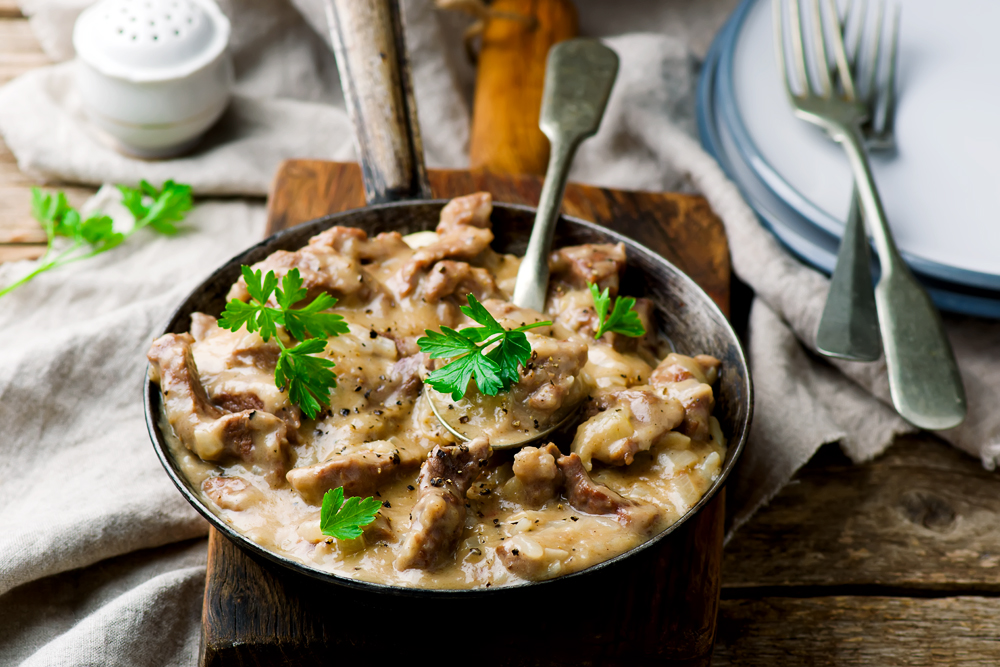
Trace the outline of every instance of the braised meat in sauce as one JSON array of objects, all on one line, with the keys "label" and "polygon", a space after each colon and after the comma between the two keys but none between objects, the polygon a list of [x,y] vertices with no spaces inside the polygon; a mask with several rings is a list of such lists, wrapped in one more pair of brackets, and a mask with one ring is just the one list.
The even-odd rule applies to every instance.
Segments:
[{"label": "braised meat in sauce", "polygon": [[[251,268],[281,276],[297,268],[307,294],[304,304],[323,293],[333,296],[350,332],[330,337],[320,356],[333,361],[337,382],[326,408],[311,420],[274,382],[280,342],[243,329],[225,330],[211,314],[194,313],[189,333],[165,335],[154,342],[148,354],[151,378],[163,392],[161,424],[178,465],[200,491],[206,504],[237,531],[275,553],[341,576],[399,586],[452,589],[510,585],[572,573],[626,552],[664,530],[694,506],[718,476],[725,453],[725,438],[712,412],[720,361],[708,355],[677,355],[657,332],[653,304],[639,297],[633,308],[646,333],[638,337],[611,332],[594,339],[601,323],[589,285],[617,296],[626,262],[624,245],[592,244],[559,248],[550,256],[551,278],[545,313],[522,309],[510,303],[520,258],[492,250],[491,195],[479,193],[451,200],[443,209],[437,231],[412,234],[384,233],[371,238],[359,229],[333,227],[294,252],[278,251]],[[532,351],[509,390],[492,397],[481,395],[472,381],[466,396],[470,424],[484,434],[461,443],[439,424],[429,406],[427,376],[446,362],[421,352],[417,341],[428,330],[461,329],[474,324],[460,309],[471,293],[505,329],[551,321],[524,333]],[[354,539],[334,539],[321,530],[320,512],[324,494],[339,487],[347,498],[372,496],[382,504],[375,519]],[[580,404],[578,425],[551,442],[513,452],[490,447],[527,424],[536,427]],[[229,290],[229,299],[251,299],[242,277]]]}]

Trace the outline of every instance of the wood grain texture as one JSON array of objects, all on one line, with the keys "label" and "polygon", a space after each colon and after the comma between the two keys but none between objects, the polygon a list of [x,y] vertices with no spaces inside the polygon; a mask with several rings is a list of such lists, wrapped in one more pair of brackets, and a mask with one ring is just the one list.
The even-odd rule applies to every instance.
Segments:
[{"label": "wood grain texture", "polygon": [[0,245],[0,263],[24,260],[32,260],[40,258],[45,252],[46,245],[16,244],[14,245]]},{"label": "wood grain texture", "polygon": [[721,610],[718,641],[712,665],[716,667],[766,667],[783,666],[842,667],[854,665],[929,667],[947,664],[952,665],[994,667],[1000,663],[1000,599],[964,596],[938,599],[898,597],[825,597],[801,599],[775,598],[723,601]]},{"label": "wood grain texture", "polygon": [[[44,250],[45,235],[30,213],[30,187],[39,184],[38,179],[25,175],[18,169],[15,158],[0,138],[0,262],[38,258]],[[0,85],[30,70],[51,63],[41,49],[29,26],[28,21],[22,17],[16,3],[11,0],[0,0]],[[72,194],[78,198],[78,192]]]},{"label": "wood grain texture", "polygon": [[16,0],[0,0],[0,19],[7,19],[24,18]]},{"label": "wood grain texture", "polygon": [[30,70],[51,63],[50,59],[45,55],[30,28],[28,20],[23,18],[3,18],[0,22],[0,85]]},{"label": "wood grain texture", "polygon": [[543,175],[546,169],[550,144],[538,126],[547,53],[551,46],[577,35],[577,17],[575,9],[568,0],[497,0],[490,5],[492,11],[523,17],[527,20],[499,17],[487,20],[482,38],[473,107],[474,114],[470,139],[470,167],[475,168],[488,168],[498,173]]},{"label": "wood grain texture", "polygon": [[855,466],[834,447],[825,448],[769,505],[735,535],[726,550],[724,563],[726,596],[804,595],[809,587],[828,595],[836,591],[885,594],[943,592],[1000,594],[1000,532],[996,518],[1000,513],[1000,474],[984,470],[979,461],[959,452],[931,435],[901,437],[885,455],[865,466]]}]

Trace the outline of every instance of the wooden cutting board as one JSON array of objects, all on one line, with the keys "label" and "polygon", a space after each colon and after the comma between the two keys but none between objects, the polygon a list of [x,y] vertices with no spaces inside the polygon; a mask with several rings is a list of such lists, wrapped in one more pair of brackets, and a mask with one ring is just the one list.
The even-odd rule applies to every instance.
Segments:
[{"label": "wooden cutting board", "polygon": [[[547,584],[538,589],[469,600],[434,600],[373,595],[319,582],[242,551],[212,528],[210,532],[200,664],[208,666],[371,664],[465,662],[478,665],[709,665],[714,641],[721,577],[724,506],[724,490],[696,516],[650,550],[577,580]],[[567,0],[497,0],[491,7],[534,17],[534,24],[491,20],[483,36],[473,129],[472,170],[428,170],[433,196],[447,198],[482,190],[491,192],[497,201],[537,205],[542,180],[536,175],[511,175],[512,170],[537,172],[544,168],[547,144],[536,128],[545,53],[551,44],[575,34],[575,15]],[[727,313],[729,304],[729,254],[723,227],[703,198],[678,194],[629,192],[571,184],[567,185],[563,212],[603,224],[632,237],[657,252],[694,278]],[[360,168],[355,164],[293,159],[280,166],[270,193],[267,234],[325,215],[365,205]],[[482,111],[490,100],[488,123]]]}]

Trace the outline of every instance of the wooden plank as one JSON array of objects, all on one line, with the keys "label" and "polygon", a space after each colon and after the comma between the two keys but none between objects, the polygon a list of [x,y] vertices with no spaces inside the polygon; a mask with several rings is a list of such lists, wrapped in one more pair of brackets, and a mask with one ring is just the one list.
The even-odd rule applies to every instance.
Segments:
[{"label": "wooden plank", "polygon": [[0,19],[5,19],[22,18],[23,16],[16,0],[0,0]]},{"label": "wooden plank", "polygon": [[31,30],[27,19],[21,18],[0,19],[0,85],[32,69],[49,64],[52,62],[43,52],[36,38]]},{"label": "wooden plank", "polygon": [[[538,127],[547,54],[553,44],[576,36],[578,31],[577,11],[569,0],[496,0],[489,5],[493,12],[502,13],[500,17],[488,19],[481,39],[473,107],[474,114],[470,136],[470,166],[507,174],[545,174],[549,152],[549,142]],[[519,21],[510,16],[524,17]]]},{"label": "wooden plank", "polygon": [[[44,243],[45,235],[30,213],[30,186],[38,184],[37,179],[25,175],[18,169],[15,158],[4,142],[0,139],[0,244],[19,244]],[[51,62],[41,49],[28,23],[27,19],[23,18],[15,0],[0,0],[0,85],[25,72]],[[0,247],[0,262],[37,257],[44,251],[43,247],[26,245],[4,246]],[[77,189],[68,193],[74,204],[80,204],[88,191]]]},{"label": "wooden plank", "polygon": [[45,251],[45,245],[0,245],[0,263],[14,261],[29,259],[38,259]]},{"label": "wooden plank", "polygon": [[1000,532],[997,528],[1000,511],[1000,474],[984,470],[979,462],[929,435],[901,437],[885,455],[866,465],[854,466],[834,447],[826,448],[762,511],[736,534],[725,551],[724,582],[729,597],[780,595],[788,587],[838,587],[859,592],[877,592],[878,587],[916,591],[1000,592]]},{"label": "wooden plank", "polygon": [[773,667],[777,665],[809,665],[813,667],[864,665],[875,667],[928,667],[945,664],[990,667],[1000,664],[1000,599],[984,597],[954,597],[935,599],[888,597],[822,597],[803,599],[773,598],[722,602],[718,636],[713,662],[714,667]]}]

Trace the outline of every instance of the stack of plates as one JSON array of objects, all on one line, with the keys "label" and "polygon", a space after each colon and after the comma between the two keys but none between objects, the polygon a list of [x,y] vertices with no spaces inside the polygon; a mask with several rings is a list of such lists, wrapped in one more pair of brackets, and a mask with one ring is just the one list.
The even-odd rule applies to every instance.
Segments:
[{"label": "stack of plates", "polygon": [[[907,262],[943,311],[1000,319],[1000,124],[995,115],[1000,99],[992,64],[1000,61],[1000,42],[992,33],[1000,21],[1000,4],[990,0],[958,0],[946,4],[933,0],[912,0],[902,3],[896,128],[897,152],[872,155],[873,170],[894,236]],[[702,143],[738,185],[764,225],[797,257],[828,274],[833,270],[850,199],[852,177],[843,150],[818,129],[794,116],[779,77],[773,40],[771,0],[744,0],[718,35],[707,55],[698,89],[698,120]]]}]

